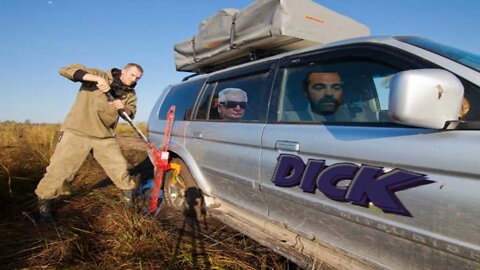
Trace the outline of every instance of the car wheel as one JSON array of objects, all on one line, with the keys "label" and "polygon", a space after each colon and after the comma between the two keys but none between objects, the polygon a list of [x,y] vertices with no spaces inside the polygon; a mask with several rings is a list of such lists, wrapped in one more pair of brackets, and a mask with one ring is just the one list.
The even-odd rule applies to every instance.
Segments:
[{"label": "car wheel", "polygon": [[164,190],[165,200],[167,204],[175,209],[182,211],[188,208],[189,204],[192,205],[191,200],[193,197],[189,195],[192,190],[199,190],[197,185],[186,164],[179,158],[175,158],[170,162],[180,165],[180,171],[179,175],[175,177],[173,169],[168,171],[165,175],[165,179]]}]

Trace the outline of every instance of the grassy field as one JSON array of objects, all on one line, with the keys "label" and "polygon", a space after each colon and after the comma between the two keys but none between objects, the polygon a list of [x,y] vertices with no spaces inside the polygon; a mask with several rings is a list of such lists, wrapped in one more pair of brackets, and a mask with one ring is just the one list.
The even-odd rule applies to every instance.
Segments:
[{"label": "grassy field", "polygon": [[[126,210],[119,200],[119,192],[111,182],[97,163],[89,156],[71,183],[73,195],[56,199],[53,204],[55,223],[45,225],[36,223],[36,198],[33,192],[38,182],[42,177],[56,143],[60,126],[43,124],[20,124],[12,122],[0,123],[0,269],[288,269],[295,269],[294,265],[248,238],[211,219],[201,224],[193,224],[185,219],[182,214],[165,208],[158,217],[144,216],[139,210],[133,213]],[[124,154],[132,167],[138,164],[146,158],[146,153],[137,149],[124,148]],[[135,136],[128,124],[122,124],[118,129],[118,134],[125,136]],[[141,129],[145,130],[145,125],[140,125]]]}]

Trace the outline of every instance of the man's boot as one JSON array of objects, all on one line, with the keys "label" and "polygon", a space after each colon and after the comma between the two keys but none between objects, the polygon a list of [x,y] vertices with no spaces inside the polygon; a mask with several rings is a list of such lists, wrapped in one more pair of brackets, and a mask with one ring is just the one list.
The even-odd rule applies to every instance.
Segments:
[{"label": "man's boot", "polygon": [[51,213],[50,200],[38,198],[38,203],[39,215],[38,222],[41,223],[49,223],[53,222],[53,218]]},{"label": "man's boot", "polygon": [[134,207],[134,199],[133,195],[134,191],[133,189],[129,190],[121,190],[122,195],[121,199],[126,207],[126,208],[131,209],[135,208]]}]

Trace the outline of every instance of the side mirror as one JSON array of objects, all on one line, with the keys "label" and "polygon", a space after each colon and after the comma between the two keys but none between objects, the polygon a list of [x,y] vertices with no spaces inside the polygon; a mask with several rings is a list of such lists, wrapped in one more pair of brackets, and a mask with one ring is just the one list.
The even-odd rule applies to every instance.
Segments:
[{"label": "side mirror", "polygon": [[458,120],[464,93],[463,85],[457,77],[448,71],[440,69],[421,69],[417,70],[411,70],[397,73],[390,81],[389,108],[389,116],[395,122],[403,124],[426,128],[441,129],[445,127],[447,121]]}]

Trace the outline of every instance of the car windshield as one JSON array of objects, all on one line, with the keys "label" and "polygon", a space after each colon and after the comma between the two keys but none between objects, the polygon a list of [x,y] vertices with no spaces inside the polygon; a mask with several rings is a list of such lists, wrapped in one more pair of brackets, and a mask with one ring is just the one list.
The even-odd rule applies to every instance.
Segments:
[{"label": "car windshield", "polygon": [[458,62],[475,70],[480,71],[480,55],[478,55],[468,52],[452,47],[440,44],[424,38],[414,37],[396,37],[397,40],[419,47],[443,56],[452,60]]}]

